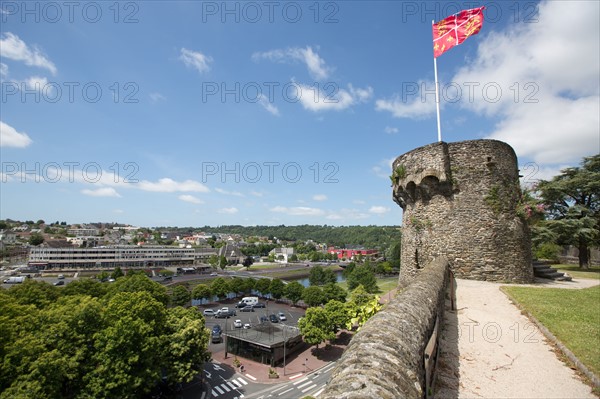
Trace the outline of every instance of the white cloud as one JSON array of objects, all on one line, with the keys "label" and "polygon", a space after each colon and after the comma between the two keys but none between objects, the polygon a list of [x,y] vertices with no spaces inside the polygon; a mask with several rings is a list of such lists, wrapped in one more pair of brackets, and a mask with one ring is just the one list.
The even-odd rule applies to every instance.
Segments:
[{"label": "white cloud", "polygon": [[[476,58],[466,66],[460,69],[452,80],[461,86],[468,81],[478,85],[474,91],[474,98],[468,99],[464,92],[460,106],[483,115],[499,117],[500,121],[488,137],[505,141],[514,147],[519,156],[527,156],[537,162],[553,164],[578,161],[584,156],[598,152],[600,141],[598,130],[600,123],[600,88],[598,84],[598,72],[600,68],[600,28],[597,17],[600,13],[600,3],[587,1],[575,2],[541,1],[539,5],[539,17],[537,23],[525,24],[516,24],[503,32],[492,32],[479,42]],[[501,88],[501,96],[496,96],[492,89],[488,94],[482,89],[485,84]]]},{"label": "white cloud", "polygon": [[349,83],[348,90],[342,89],[331,83],[331,88],[324,84],[323,88],[296,83],[299,98],[302,105],[305,109],[315,112],[333,110],[339,111],[346,109],[355,104],[368,101],[372,96],[373,90],[370,86],[365,89],[356,89]]},{"label": "white cloud", "polygon": [[181,54],[179,58],[186,66],[196,69],[200,73],[208,72],[210,69],[210,65],[213,61],[213,58],[205,55],[199,52],[194,51],[183,48],[181,50]]},{"label": "white cloud", "polygon": [[317,194],[312,197],[314,201],[324,201],[328,199],[328,197],[326,195],[322,194]]},{"label": "white cloud", "polygon": [[149,96],[151,100],[151,102],[155,103],[166,100],[166,97],[165,97],[161,94],[157,92],[152,92],[154,93],[150,93]]},{"label": "white cloud", "polygon": [[258,98],[258,103],[270,113],[276,116],[277,116],[281,115],[278,109],[274,104],[270,103],[267,97],[261,93]]},{"label": "white cloud", "polygon": [[239,210],[238,209],[234,207],[229,207],[231,208],[222,208],[218,210],[218,213],[225,214],[235,214],[239,212]]},{"label": "white cloud", "polygon": [[275,62],[289,62],[298,61],[304,63],[308,69],[309,73],[314,79],[319,80],[327,79],[332,71],[333,69],[327,66],[324,60],[309,46],[305,48],[297,48],[277,49],[264,52],[255,52],[252,56],[253,61],[258,61],[261,59],[266,59]]},{"label": "white cloud", "polygon": [[[31,90],[41,91],[45,89],[45,87],[48,83],[48,79],[46,77],[32,76],[25,80],[24,82],[28,89]],[[46,95],[53,96],[51,92]],[[51,90],[54,91],[53,87]]]},{"label": "white cloud", "polygon": [[399,129],[395,127],[386,126],[384,129],[384,132],[388,134],[395,134],[399,132]]},{"label": "white cloud", "polygon": [[366,219],[370,217],[370,215],[355,209],[341,209],[340,212],[330,212],[326,217],[326,219],[333,220],[359,220]]},{"label": "white cloud", "polygon": [[390,211],[390,208],[389,208],[382,206],[371,206],[368,212],[373,214],[377,214],[379,215],[384,214]]},{"label": "white cloud", "polygon": [[94,189],[85,189],[81,190],[81,194],[82,193],[89,196],[98,197],[121,197],[115,189],[111,187],[100,187],[102,188]]},{"label": "white cloud", "polygon": [[389,159],[384,159],[380,160],[378,164],[372,167],[371,170],[374,173],[379,177],[384,178],[388,178],[391,174],[393,161],[397,158],[391,158]]},{"label": "white cloud", "polygon": [[57,68],[46,56],[41,53],[39,49],[35,47],[32,49],[16,35],[7,31],[0,39],[0,56],[17,61],[23,61],[26,65],[39,67],[49,70],[54,76],[57,72]]},{"label": "white cloud", "polygon": [[204,202],[196,197],[195,197],[191,195],[183,194],[185,195],[181,195],[178,197],[181,201],[188,202],[194,204],[203,204]]},{"label": "white cloud", "polygon": [[1,121],[0,122],[0,147],[12,147],[23,148],[28,146],[33,142],[30,138],[26,133],[22,133],[18,132],[11,126]]},{"label": "white cloud", "polygon": [[230,191],[219,188],[216,188],[215,191],[221,194],[228,195],[230,195],[240,197],[245,197],[243,196],[245,195],[240,192],[234,191]]},{"label": "white cloud", "polygon": [[2,63],[0,63],[0,77],[7,77],[8,75],[8,66],[6,64]]},{"label": "white cloud", "polygon": [[325,212],[319,208],[303,207],[289,207],[277,206],[270,209],[271,212],[279,213],[283,213],[292,216],[320,216],[325,214]]},{"label": "white cloud", "polygon": [[114,208],[113,213],[119,214],[123,214],[125,212],[121,209],[115,209]]},{"label": "white cloud", "polygon": [[209,192],[210,190],[203,184],[193,180],[186,180],[182,182],[178,182],[169,178],[163,178],[155,182],[144,180],[132,185],[133,186],[144,191],[157,192]]},{"label": "white cloud", "polygon": [[377,99],[375,109],[378,111],[386,111],[391,112],[394,117],[399,118],[422,119],[431,116],[435,113],[435,96],[430,94],[424,94],[423,88],[435,88],[435,84],[421,81],[417,83],[417,92],[413,95],[403,94],[402,98],[396,94],[392,99]]},{"label": "white cloud", "polygon": [[360,205],[364,205],[366,202],[363,200],[353,200],[352,202],[355,204]]},{"label": "white cloud", "polygon": [[251,191],[250,194],[257,197],[263,197],[264,195],[264,193],[256,191]]}]

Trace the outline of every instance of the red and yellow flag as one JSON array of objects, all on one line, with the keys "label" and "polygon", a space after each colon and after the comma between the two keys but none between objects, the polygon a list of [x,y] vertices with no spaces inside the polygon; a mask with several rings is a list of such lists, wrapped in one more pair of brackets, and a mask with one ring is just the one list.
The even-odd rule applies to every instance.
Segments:
[{"label": "red and yellow flag", "polygon": [[484,7],[465,10],[448,17],[432,25],[433,33],[434,56],[436,58],[451,48],[462,43],[470,36],[479,33],[483,23],[483,11]]}]

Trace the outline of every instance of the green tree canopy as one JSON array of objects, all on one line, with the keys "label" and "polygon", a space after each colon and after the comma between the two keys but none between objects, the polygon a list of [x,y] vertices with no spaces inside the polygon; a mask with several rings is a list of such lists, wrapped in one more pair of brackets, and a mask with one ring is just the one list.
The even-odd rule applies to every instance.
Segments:
[{"label": "green tree canopy", "polygon": [[323,293],[325,298],[324,301],[326,303],[332,300],[335,300],[343,303],[346,301],[347,291],[340,286],[336,283],[327,283],[323,288]]},{"label": "green tree canopy", "polygon": [[294,306],[301,298],[302,300],[302,295],[304,290],[304,286],[297,281],[293,281],[286,284],[284,292],[284,296],[291,301]]},{"label": "green tree canopy", "polygon": [[43,243],[44,242],[44,238],[42,234],[35,232],[37,233],[32,233],[29,238],[28,243],[33,246],[37,246]]},{"label": "green tree canopy", "polygon": [[208,285],[204,284],[197,284],[199,285],[195,286],[192,292],[192,298],[195,299],[209,299],[212,297],[212,293],[211,289]]},{"label": "green tree canopy", "polygon": [[[319,307],[308,308],[304,316],[298,321],[298,326],[305,342],[311,345],[315,345],[317,346],[326,340],[330,340],[335,338],[335,334],[331,326],[330,314],[324,308]],[[305,292],[311,288],[321,290],[317,287],[308,287]]]},{"label": "green tree canopy", "polygon": [[173,289],[171,297],[171,304],[175,306],[182,306],[189,305],[191,300],[191,294],[185,286],[181,285],[176,285]]},{"label": "green tree canopy", "polygon": [[269,289],[271,282],[271,280],[267,278],[261,278],[256,282],[255,286],[255,290],[256,290],[261,293],[262,297],[268,294],[269,293]]},{"label": "green tree canopy", "polygon": [[375,293],[379,291],[374,273],[370,266],[367,264],[359,265],[354,268],[350,274],[347,279],[348,288],[352,291],[360,285],[362,285],[367,292],[371,293]]},{"label": "green tree canopy", "polygon": [[223,298],[231,291],[228,283],[224,278],[220,277],[218,277],[212,281],[210,287],[212,294],[218,297],[219,298]]},{"label": "green tree canopy", "polygon": [[325,302],[325,296],[322,289],[317,286],[310,286],[305,288],[302,294],[302,299],[304,303],[310,307],[315,307],[320,305]]},{"label": "green tree canopy", "polygon": [[144,274],[133,274],[118,279],[113,283],[110,286],[108,293],[109,297],[121,292],[148,292],[158,301],[165,305],[169,304],[169,297],[165,287],[158,283],[153,281]]},{"label": "green tree canopy", "polygon": [[575,245],[579,250],[579,267],[588,268],[590,263],[589,247],[600,245],[600,154],[584,158],[581,167],[573,167],[562,170],[560,174],[549,181],[540,181],[537,187],[540,196],[546,208],[547,218],[545,225],[557,236],[557,243]]},{"label": "green tree canopy", "polygon": [[274,278],[276,279],[271,280],[269,287],[269,291],[273,298],[278,299],[282,297],[284,293],[285,285],[281,279]]}]

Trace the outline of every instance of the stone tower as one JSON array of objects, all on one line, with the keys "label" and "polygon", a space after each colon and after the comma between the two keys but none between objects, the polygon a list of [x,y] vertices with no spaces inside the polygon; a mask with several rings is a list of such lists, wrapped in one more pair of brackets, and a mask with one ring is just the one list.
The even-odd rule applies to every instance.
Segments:
[{"label": "stone tower", "polygon": [[494,140],[473,140],[453,143],[440,142],[421,147],[400,156],[394,161],[392,170],[393,198],[403,209],[403,225],[400,282],[401,287],[407,285],[429,261],[439,255],[446,256],[456,277],[489,281],[526,283],[533,280],[529,229],[517,213],[521,196],[516,154],[508,144]]}]

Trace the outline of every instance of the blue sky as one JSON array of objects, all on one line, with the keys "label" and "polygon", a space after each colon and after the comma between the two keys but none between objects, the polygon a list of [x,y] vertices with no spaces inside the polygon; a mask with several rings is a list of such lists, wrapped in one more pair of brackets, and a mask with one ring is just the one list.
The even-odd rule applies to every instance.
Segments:
[{"label": "blue sky", "polygon": [[0,12],[1,146],[0,218],[57,220],[71,223],[104,221],[146,226],[177,226],[281,224],[377,225],[401,223],[401,209],[393,202],[389,180],[391,161],[400,154],[437,140],[435,109],[431,23],[460,10],[486,5],[482,32],[437,59],[442,98],[442,134],[445,142],[496,137],[515,147],[526,182],[549,178],[563,167],[578,164],[582,157],[600,153],[599,100],[599,3],[595,1],[507,2],[403,2],[381,1],[282,2],[198,2],[186,1],[104,2],[1,2]]}]

